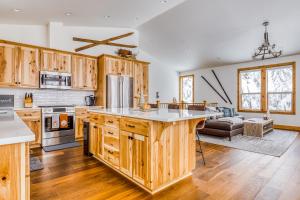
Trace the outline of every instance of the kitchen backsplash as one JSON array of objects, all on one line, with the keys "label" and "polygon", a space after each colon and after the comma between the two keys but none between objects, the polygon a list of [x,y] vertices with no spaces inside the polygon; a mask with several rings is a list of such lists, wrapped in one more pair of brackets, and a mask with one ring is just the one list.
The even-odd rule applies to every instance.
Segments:
[{"label": "kitchen backsplash", "polygon": [[30,89],[0,88],[0,95],[6,94],[7,95],[14,95],[14,103],[16,108],[20,108],[24,107],[24,97],[26,92],[29,93],[29,92],[33,94],[33,106],[48,105],[85,105],[85,99],[84,101],[85,96],[92,95],[94,94],[94,92],[88,91],[84,91],[62,90],[49,90],[45,89],[41,90],[37,89]]}]

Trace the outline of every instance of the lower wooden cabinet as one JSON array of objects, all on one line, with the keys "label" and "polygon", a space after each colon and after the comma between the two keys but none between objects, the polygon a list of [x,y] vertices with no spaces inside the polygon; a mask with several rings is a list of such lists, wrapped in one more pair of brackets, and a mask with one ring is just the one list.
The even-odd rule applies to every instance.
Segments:
[{"label": "lower wooden cabinet", "polygon": [[150,172],[148,164],[150,158],[149,157],[149,152],[148,148],[149,144],[148,141],[148,137],[147,137],[140,135],[134,134],[133,136],[132,155],[132,163],[133,161],[132,168],[132,173],[133,179],[142,184],[146,186],[150,185],[149,184],[149,172]]},{"label": "lower wooden cabinet", "polygon": [[96,123],[90,123],[90,127],[89,144],[89,152],[93,154],[94,155],[96,155],[97,151],[98,139],[98,132],[100,128]]},{"label": "lower wooden cabinet", "polygon": [[131,177],[132,177],[132,142],[133,144],[131,137],[132,139],[133,134],[129,132],[121,131],[120,132],[120,170],[127,175]]},{"label": "lower wooden cabinet", "polygon": [[25,110],[20,110],[16,112],[18,115],[23,121],[31,130],[35,135],[35,141],[31,142],[30,143],[30,147],[33,148],[40,147],[41,145],[41,111],[38,109],[23,109]]},{"label": "lower wooden cabinet", "polygon": [[83,140],[84,132],[83,134],[84,118],[82,117],[76,117],[75,120],[75,139],[76,141]]},{"label": "lower wooden cabinet", "polygon": [[149,158],[148,141],[148,137],[146,137],[142,135],[134,134],[129,132],[123,131],[121,131],[120,136],[120,170],[127,175],[131,177],[136,181],[142,184],[147,186],[148,184],[149,177],[148,162]]},{"label": "lower wooden cabinet", "polygon": [[7,200],[30,200],[30,187],[29,150],[29,143],[16,143],[18,144],[0,145],[0,177],[1,175],[0,184],[0,199]]}]

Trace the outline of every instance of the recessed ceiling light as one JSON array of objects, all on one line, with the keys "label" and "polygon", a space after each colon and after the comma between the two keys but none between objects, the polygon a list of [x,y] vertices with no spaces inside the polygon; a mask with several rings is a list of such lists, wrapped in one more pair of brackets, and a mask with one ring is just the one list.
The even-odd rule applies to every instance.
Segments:
[{"label": "recessed ceiling light", "polygon": [[107,15],[104,16],[105,19],[108,19],[112,16]]},{"label": "recessed ceiling light", "polygon": [[67,16],[71,16],[73,14],[70,12],[65,12],[66,17]]},{"label": "recessed ceiling light", "polygon": [[164,4],[168,3],[168,0],[161,0],[160,3]]},{"label": "recessed ceiling light", "polygon": [[16,8],[12,10],[15,12],[21,12],[23,10]]}]

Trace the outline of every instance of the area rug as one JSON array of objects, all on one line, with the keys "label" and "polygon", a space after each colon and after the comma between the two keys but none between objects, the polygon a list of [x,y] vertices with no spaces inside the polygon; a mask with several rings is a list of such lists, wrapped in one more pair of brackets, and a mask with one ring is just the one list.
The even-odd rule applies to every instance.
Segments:
[{"label": "area rug", "polygon": [[30,170],[31,172],[43,169],[44,168],[43,164],[39,158],[37,157],[30,157]]},{"label": "area rug", "polygon": [[295,140],[298,134],[298,132],[279,130],[275,130],[268,133],[262,138],[253,137],[240,135],[234,136],[232,137],[232,141],[229,141],[228,138],[224,138],[206,135],[200,135],[200,140],[205,142],[210,143],[221,145],[234,148],[252,152],[264,154],[279,157],[284,154]]},{"label": "area rug", "polygon": [[70,142],[72,143],[58,144],[60,145],[47,146],[43,147],[43,149],[46,153],[47,152],[53,151],[60,150],[68,148],[72,148],[82,146],[77,142]]}]

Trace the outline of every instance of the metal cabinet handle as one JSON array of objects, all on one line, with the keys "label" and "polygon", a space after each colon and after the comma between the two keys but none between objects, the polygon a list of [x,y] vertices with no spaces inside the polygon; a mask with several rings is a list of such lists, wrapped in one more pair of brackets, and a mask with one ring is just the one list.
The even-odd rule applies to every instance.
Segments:
[{"label": "metal cabinet handle", "polygon": [[108,150],[109,155],[110,154],[113,154],[115,152]]},{"label": "metal cabinet handle", "polygon": [[130,124],[126,124],[127,127],[131,128],[135,128],[135,126]]},{"label": "metal cabinet handle", "polygon": [[108,131],[107,133],[111,135],[113,135],[113,133]]},{"label": "metal cabinet handle", "polygon": [[113,123],[113,121],[111,120],[106,121],[109,123]]}]

